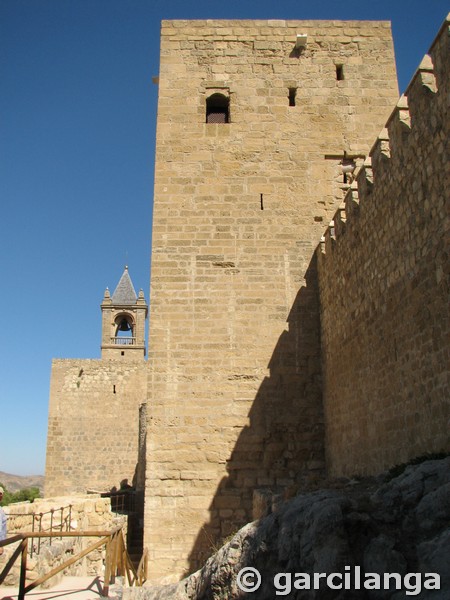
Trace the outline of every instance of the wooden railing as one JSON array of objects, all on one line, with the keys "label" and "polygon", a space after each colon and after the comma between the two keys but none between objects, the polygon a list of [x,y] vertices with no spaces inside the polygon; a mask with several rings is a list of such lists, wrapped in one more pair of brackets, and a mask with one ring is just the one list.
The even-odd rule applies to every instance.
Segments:
[{"label": "wooden railing", "polygon": [[[19,542],[4,568],[0,573],[0,585],[3,581],[20,555],[21,557],[19,588],[18,600],[24,600],[26,594],[55,575],[69,567],[91,552],[106,545],[105,574],[102,595],[108,597],[109,585],[114,582],[116,576],[122,576],[127,578],[129,586],[141,586],[147,579],[147,554],[145,550],[137,570],[134,566],[127,552],[122,528],[118,527],[110,531],[102,531],[41,532],[31,532],[17,534],[0,542],[0,548]],[[28,548],[28,540],[32,537],[36,538],[73,537],[101,537],[98,541],[92,543],[86,548],[62,564],[52,569],[45,575],[26,585],[26,571]]]},{"label": "wooden railing", "polygon": [[[50,513],[50,522],[47,529],[48,532],[54,532],[55,530],[64,531],[70,531],[71,525],[72,505],[70,504],[66,507],[60,507],[58,510],[53,508],[46,512],[42,512],[38,514],[33,514],[32,531],[45,531],[45,524],[43,524],[43,518]],[[36,554],[40,554],[41,538],[38,538],[38,542],[36,551],[32,539],[29,548],[30,557],[33,557],[33,551],[35,550]],[[51,546],[52,539],[50,536],[49,541]],[[67,514],[64,516],[65,510]]]},{"label": "wooden railing", "polygon": [[[24,513],[15,512],[8,515],[8,528],[17,531],[16,521],[18,518],[22,522],[30,518],[30,524],[31,532],[41,532],[45,531],[49,533],[56,531],[71,531],[72,510],[73,506],[70,504],[56,509],[53,508],[46,512],[34,513],[36,512]],[[34,555],[39,555],[41,548],[41,537],[39,537],[34,545],[32,537],[28,547],[28,551],[31,559]],[[49,540],[49,545],[52,545],[52,536]]]}]

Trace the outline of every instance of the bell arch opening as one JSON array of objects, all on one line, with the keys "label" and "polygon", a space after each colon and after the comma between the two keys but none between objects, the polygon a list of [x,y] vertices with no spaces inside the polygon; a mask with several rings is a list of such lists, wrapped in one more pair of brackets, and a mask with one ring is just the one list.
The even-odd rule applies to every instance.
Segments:
[{"label": "bell arch opening", "polygon": [[114,339],[116,344],[121,345],[131,345],[135,343],[135,325],[134,320],[130,314],[122,313],[117,315],[114,321]]}]

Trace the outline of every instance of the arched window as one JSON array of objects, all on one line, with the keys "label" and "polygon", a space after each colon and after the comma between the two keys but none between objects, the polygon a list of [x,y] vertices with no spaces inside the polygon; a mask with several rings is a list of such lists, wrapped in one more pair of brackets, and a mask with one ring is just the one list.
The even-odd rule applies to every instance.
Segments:
[{"label": "arched window", "polygon": [[115,343],[121,345],[132,345],[134,342],[134,323],[132,317],[129,315],[122,313],[116,317],[115,322],[116,329],[115,332]]},{"label": "arched window", "polygon": [[229,123],[229,98],[222,94],[218,93],[214,93],[206,99],[206,123]]}]

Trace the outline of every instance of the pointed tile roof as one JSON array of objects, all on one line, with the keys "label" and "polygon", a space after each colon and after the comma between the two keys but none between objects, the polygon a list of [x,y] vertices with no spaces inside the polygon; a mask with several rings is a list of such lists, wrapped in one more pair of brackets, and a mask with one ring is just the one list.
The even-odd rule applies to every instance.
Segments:
[{"label": "pointed tile roof", "polygon": [[128,267],[125,265],[125,269],[114,292],[112,296],[112,300],[113,304],[122,305],[132,305],[136,304],[137,296],[135,290],[128,272]]}]

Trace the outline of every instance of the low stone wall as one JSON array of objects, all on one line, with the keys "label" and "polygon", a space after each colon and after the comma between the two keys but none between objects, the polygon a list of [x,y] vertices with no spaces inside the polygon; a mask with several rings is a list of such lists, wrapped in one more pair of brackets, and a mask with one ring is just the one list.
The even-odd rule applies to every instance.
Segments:
[{"label": "low stone wall", "polygon": [[[122,525],[126,535],[126,517],[111,512],[110,498],[102,498],[97,494],[86,496],[68,496],[42,499],[29,503],[17,503],[4,508],[8,518],[8,537],[18,533],[37,531],[49,532],[52,528],[58,532],[62,526],[62,531],[110,530],[118,525]],[[33,538],[28,542],[29,554],[27,560],[27,583],[34,581],[52,569],[68,560],[99,538],[52,538],[51,543],[49,538]],[[64,573],[78,576],[101,575],[103,571],[105,548],[103,547],[91,553],[67,569]],[[18,586],[20,570],[20,559],[18,559],[5,581],[5,585]],[[0,570],[5,564],[18,544],[5,547],[5,552],[0,558]],[[47,586],[54,585],[63,573],[49,580]]]}]

